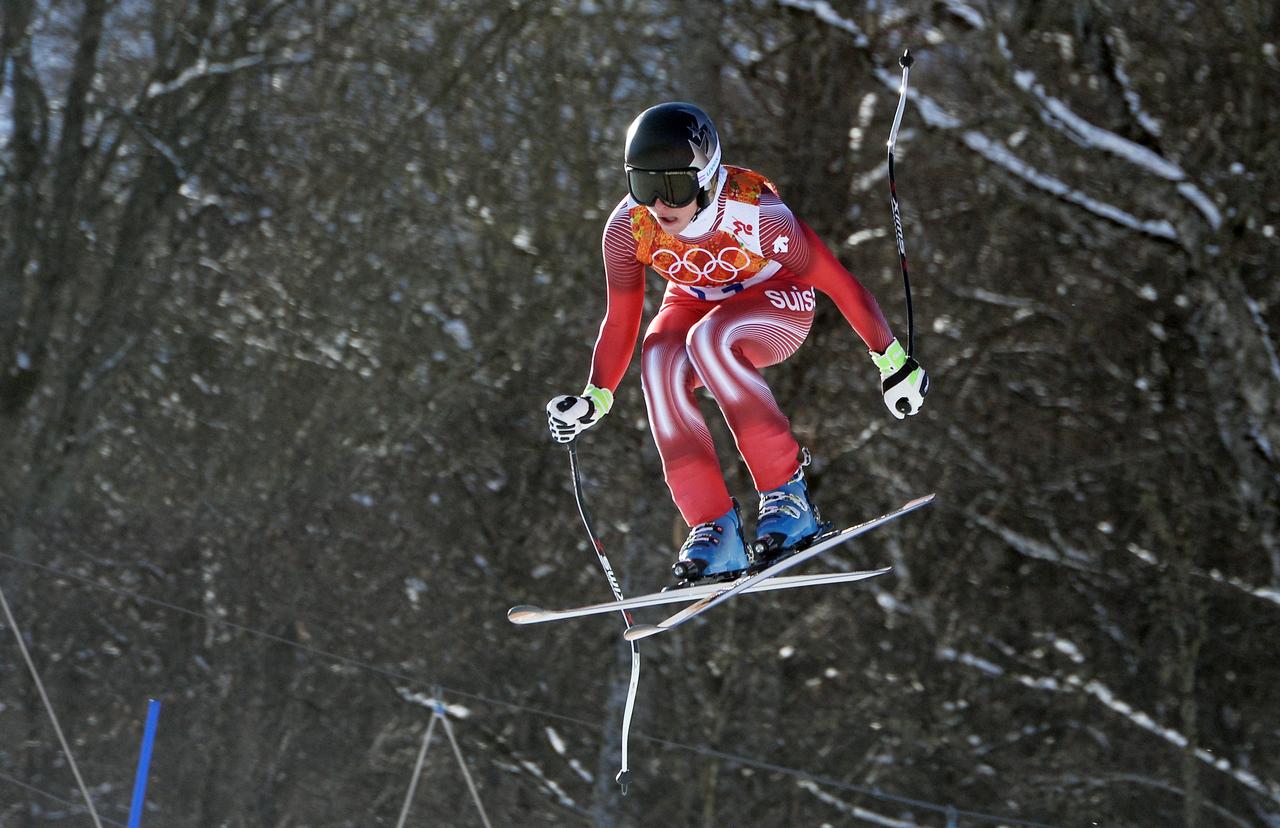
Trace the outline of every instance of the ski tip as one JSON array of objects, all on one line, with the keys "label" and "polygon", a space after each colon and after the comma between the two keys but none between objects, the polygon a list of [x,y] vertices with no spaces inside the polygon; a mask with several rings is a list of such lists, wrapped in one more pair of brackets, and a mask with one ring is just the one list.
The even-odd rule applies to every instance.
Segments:
[{"label": "ski tip", "polygon": [[867,570],[851,574],[855,576],[847,579],[851,581],[859,581],[873,578],[887,574],[893,570],[893,566],[886,566],[877,569]]},{"label": "ski tip", "polygon": [[930,493],[928,494],[908,502],[903,508],[906,509],[913,509],[930,504],[936,498],[936,493]]},{"label": "ski tip", "polygon": [[662,632],[664,628],[654,625],[631,625],[624,633],[625,640],[634,642]]},{"label": "ski tip", "polygon": [[507,614],[508,620],[514,624],[526,624],[533,623],[538,620],[545,612],[541,608],[529,605],[521,605],[510,608]]}]

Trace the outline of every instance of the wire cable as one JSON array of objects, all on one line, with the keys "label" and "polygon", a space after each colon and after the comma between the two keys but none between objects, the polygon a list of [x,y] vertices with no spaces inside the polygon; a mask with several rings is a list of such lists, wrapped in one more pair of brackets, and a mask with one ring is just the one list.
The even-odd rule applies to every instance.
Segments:
[{"label": "wire cable", "polygon": [[[72,572],[0,552],[0,559],[5,559],[144,603],[164,608],[357,668],[367,672],[482,703],[572,724],[596,731],[604,731],[604,725],[554,711],[530,706],[442,685],[420,676],[416,676],[284,638],[265,631],[123,588],[106,584]],[[804,770],[703,746],[693,745],[636,732],[635,736],[649,743],[669,749],[708,757],[731,763],[785,775],[829,788],[844,791],[946,815],[954,806],[888,793],[879,789],[861,786]],[[967,810],[954,810],[968,819],[1023,828],[1056,828],[1050,824]]]},{"label": "wire cable", "polygon": [[[77,813],[83,812],[83,805],[66,799],[58,795],[34,786],[0,771],[0,782],[5,782],[14,786],[39,795],[59,804],[67,807]],[[104,816],[101,822],[121,828],[128,828],[124,823]]]},{"label": "wire cable", "polygon": [[0,588],[0,606],[13,632],[44,706],[52,723],[63,752],[74,775],[95,827],[101,828],[101,823],[86,785],[59,722],[53,707],[23,638],[22,633],[15,619],[3,590]]}]

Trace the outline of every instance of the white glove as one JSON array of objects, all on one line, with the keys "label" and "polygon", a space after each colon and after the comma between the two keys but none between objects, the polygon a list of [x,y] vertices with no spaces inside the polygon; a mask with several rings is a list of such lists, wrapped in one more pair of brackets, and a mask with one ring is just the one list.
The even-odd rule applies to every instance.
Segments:
[{"label": "white glove", "polygon": [[547,405],[549,427],[554,441],[561,443],[568,443],[575,439],[577,435],[599,422],[611,408],[613,401],[613,395],[609,390],[589,384],[580,396],[564,395],[553,398]]},{"label": "white glove", "polygon": [[872,359],[880,370],[883,397],[886,405],[897,419],[916,414],[923,405],[923,399],[929,389],[929,380],[926,372],[913,357],[908,356],[896,337],[882,355],[871,352]]}]

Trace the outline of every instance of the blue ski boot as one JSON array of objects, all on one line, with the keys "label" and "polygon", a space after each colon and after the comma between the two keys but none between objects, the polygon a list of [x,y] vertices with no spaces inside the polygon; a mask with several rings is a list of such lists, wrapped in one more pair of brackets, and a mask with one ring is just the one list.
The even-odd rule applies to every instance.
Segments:
[{"label": "blue ski boot", "polygon": [[808,463],[807,451],[804,461],[791,478],[780,487],[760,493],[759,513],[755,541],[750,548],[752,566],[767,565],[779,557],[808,543],[825,528],[817,509],[810,501],[802,468]]},{"label": "blue ski boot", "polygon": [[706,577],[719,576],[726,578],[745,570],[749,564],[738,505],[735,499],[730,510],[719,518],[693,527],[688,538],[680,549],[679,558],[672,568],[673,575],[684,585]]}]

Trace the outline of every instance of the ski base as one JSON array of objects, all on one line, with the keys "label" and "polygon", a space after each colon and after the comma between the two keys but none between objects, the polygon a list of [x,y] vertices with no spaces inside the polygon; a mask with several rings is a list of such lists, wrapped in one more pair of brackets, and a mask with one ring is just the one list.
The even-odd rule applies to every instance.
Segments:
[{"label": "ski base", "polygon": [[[729,581],[685,587],[633,597],[628,599],[559,610],[554,610],[528,605],[514,606],[507,613],[508,620],[517,626],[573,618],[650,606],[696,601],[718,593],[732,586],[734,582]],[[891,571],[891,566],[873,570],[774,577],[749,587],[743,592],[761,592],[857,581],[882,575]]]}]

